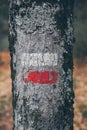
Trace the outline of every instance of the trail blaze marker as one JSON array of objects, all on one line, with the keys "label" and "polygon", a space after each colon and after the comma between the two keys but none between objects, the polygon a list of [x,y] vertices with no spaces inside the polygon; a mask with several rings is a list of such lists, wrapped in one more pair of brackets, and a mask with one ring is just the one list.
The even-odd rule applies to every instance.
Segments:
[{"label": "trail blaze marker", "polygon": [[[36,67],[40,67],[44,68],[46,66],[50,66],[52,69],[52,66],[57,66],[58,61],[58,57],[57,53],[50,53],[46,52],[48,53],[29,53],[31,54],[27,53],[23,53],[21,59],[21,63],[23,67],[27,66],[29,67],[33,66]],[[53,84],[57,82],[57,73],[58,72],[49,70],[41,71],[35,71],[33,70],[29,72],[28,71],[27,78],[24,78],[24,82],[26,83],[30,82],[34,84],[36,83],[43,84]]]},{"label": "trail blaze marker", "polygon": [[73,100],[74,96],[73,89],[73,53],[72,55],[73,49],[73,10],[74,0],[9,0],[9,16],[10,14],[9,21],[9,39],[10,43],[9,46],[11,58],[11,69],[12,85],[13,119],[13,130],[73,130]]},{"label": "trail blaze marker", "polygon": [[55,53],[50,52],[52,53],[46,52],[48,53],[23,53],[21,56],[21,62],[22,66],[29,66],[27,67],[32,66],[57,66],[58,62],[58,55],[59,54]]},{"label": "trail blaze marker", "polygon": [[30,72],[28,73],[28,77],[26,78],[24,78],[24,82],[26,83],[30,82],[36,84],[34,83],[45,84],[55,84],[57,81],[57,72],[53,71],[45,71],[41,72],[35,71]]}]

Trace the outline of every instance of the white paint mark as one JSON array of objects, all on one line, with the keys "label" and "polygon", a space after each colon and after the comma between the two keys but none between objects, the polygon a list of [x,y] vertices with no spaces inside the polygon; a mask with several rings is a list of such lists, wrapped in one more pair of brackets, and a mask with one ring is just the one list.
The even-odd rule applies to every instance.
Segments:
[{"label": "white paint mark", "polygon": [[23,67],[26,66],[30,66],[28,67],[33,66],[57,66],[58,58],[58,54],[56,53],[23,53],[21,57],[21,63]]}]

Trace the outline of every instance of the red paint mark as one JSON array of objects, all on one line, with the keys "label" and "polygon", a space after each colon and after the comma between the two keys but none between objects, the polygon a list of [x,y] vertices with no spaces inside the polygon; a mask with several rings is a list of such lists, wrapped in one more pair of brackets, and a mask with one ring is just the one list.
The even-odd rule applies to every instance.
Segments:
[{"label": "red paint mark", "polygon": [[41,72],[37,71],[32,71],[28,73],[28,77],[26,78],[24,78],[24,82],[26,83],[31,82],[35,84],[37,83],[42,84],[52,84],[57,82],[57,72],[55,71],[45,71]]}]

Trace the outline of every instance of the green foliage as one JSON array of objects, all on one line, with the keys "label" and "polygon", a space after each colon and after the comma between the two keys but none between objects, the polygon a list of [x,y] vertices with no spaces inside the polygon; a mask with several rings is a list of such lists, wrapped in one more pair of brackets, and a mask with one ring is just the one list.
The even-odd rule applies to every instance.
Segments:
[{"label": "green foliage", "polygon": [[83,118],[87,118],[87,106],[85,105],[81,105],[80,108],[80,110],[82,113]]},{"label": "green foliage", "polygon": [[4,113],[5,115],[5,113],[7,106],[11,105],[9,104],[11,101],[11,97],[12,99],[11,95],[7,95],[9,96],[2,96],[0,100],[0,115],[1,117]]},{"label": "green foliage", "polygon": [[0,103],[0,115],[4,113],[5,109],[5,101],[2,100]]},{"label": "green foliage", "polygon": [[0,0],[0,51],[5,50],[7,50],[8,46],[7,36],[8,34],[8,1],[6,0]]},{"label": "green foliage", "polygon": [[6,37],[5,35],[4,38],[0,39],[0,51],[4,50],[7,51],[8,49],[9,44],[8,39],[7,35]]},{"label": "green foliage", "polygon": [[5,110],[6,102],[8,98],[9,97],[3,96],[0,101],[0,115],[4,114]]},{"label": "green foliage", "polygon": [[87,118],[87,110],[83,111],[83,117],[86,118]]},{"label": "green foliage", "polygon": [[87,24],[86,26],[87,22],[87,1],[83,0],[85,1],[81,1],[78,3],[76,3],[75,10],[74,14],[75,14],[76,19],[75,20],[75,37],[76,41],[74,47],[74,57],[78,58],[79,59],[83,59],[86,55],[87,57],[87,35],[86,37],[87,33]]},{"label": "green foliage", "polygon": [[8,19],[8,1],[6,0],[0,0],[0,40],[2,36],[3,38],[3,35],[6,35],[8,31],[8,21],[7,23]]}]

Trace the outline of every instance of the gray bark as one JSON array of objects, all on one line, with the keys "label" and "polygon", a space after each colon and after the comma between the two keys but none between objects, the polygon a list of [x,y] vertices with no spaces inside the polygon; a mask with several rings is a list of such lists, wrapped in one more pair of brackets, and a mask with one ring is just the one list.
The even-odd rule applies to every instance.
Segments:
[{"label": "gray bark", "polygon": [[[73,60],[72,56],[73,46],[73,6],[74,0],[9,0],[9,6],[10,10],[9,11],[9,42],[10,42],[9,46],[11,58],[11,70],[12,84],[13,106],[13,130],[73,130],[73,100],[74,96],[73,87]],[[39,81],[37,83],[29,82],[24,82],[24,77],[31,71],[38,71],[42,72],[47,70],[57,72],[57,79],[55,83],[48,84],[48,83],[41,84]]]}]

